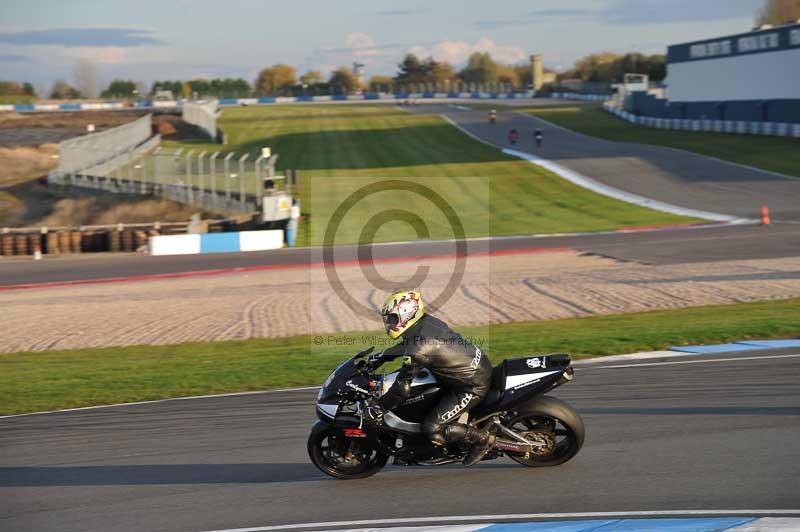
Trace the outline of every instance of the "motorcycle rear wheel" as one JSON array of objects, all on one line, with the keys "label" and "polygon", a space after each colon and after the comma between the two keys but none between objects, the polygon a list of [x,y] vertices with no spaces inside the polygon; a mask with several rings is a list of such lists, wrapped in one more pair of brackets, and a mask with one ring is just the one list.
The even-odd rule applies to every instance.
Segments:
[{"label": "motorcycle rear wheel", "polygon": [[344,480],[365,478],[373,475],[383,468],[389,459],[388,455],[367,447],[361,438],[348,438],[344,436],[342,430],[318,421],[314,426],[308,439],[307,448],[310,459],[315,466],[323,472],[335,478]]},{"label": "motorcycle rear wheel", "polygon": [[550,467],[560,465],[570,460],[581,450],[585,437],[585,428],[582,420],[575,410],[566,403],[553,397],[546,396],[538,398],[507,422],[506,426],[517,432],[524,434],[528,431],[542,433],[546,439],[552,438],[553,445],[548,451],[542,454],[530,454],[527,458],[523,455],[508,453],[509,457],[516,462],[529,467]]}]

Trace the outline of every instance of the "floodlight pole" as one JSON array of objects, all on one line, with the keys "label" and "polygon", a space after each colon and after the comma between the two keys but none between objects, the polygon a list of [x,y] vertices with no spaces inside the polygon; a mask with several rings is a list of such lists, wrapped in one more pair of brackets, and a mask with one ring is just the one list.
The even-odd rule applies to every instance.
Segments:
[{"label": "floodlight pole", "polygon": [[225,178],[224,178],[226,190],[225,192],[226,204],[226,208],[227,210],[231,195],[230,178],[230,170],[229,172],[230,164],[230,160],[235,154],[234,152],[230,152],[224,159],[224,166]]},{"label": "floodlight pole", "polygon": [[215,206],[217,201],[216,192],[216,159],[219,155],[219,152],[214,152],[211,156],[209,160],[209,168],[210,188],[212,196],[212,201]]},{"label": "floodlight pole", "polygon": [[261,164],[264,159],[263,155],[257,158],[255,162],[255,187],[256,205],[259,206],[261,205],[262,197],[262,191],[263,181],[261,175]]},{"label": "floodlight pole", "polygon": [[202,199],[205,195],[204,182],[204,176],[203,178],[204,168],[203,159],[207,153],[207,150],[203,150],[198,156],[198,195],[199,193],[201,203],[202,203]]},{"label": "floodlight pole", "polygon": [[191,158],[195,151],[196,150],[190,150],[186,156],[186,169],[185,173],[186,179],[186,185],[187,201],[189,204],[193,204],[192,177],[191,162]]},{"label": "floodlight pole", "polygon": [[239,199],[242,210],[244,213],[246,204],[245,197],[245,162],[250,155],[246,152],[239,160],[239,173],[240,195]]}]

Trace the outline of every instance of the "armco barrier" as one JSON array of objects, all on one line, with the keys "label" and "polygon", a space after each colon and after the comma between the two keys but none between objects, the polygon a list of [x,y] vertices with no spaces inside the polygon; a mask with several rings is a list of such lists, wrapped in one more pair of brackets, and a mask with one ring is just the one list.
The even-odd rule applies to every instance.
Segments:
[{"label": "armco barrier", "polygon": [[251,251],[279,249],[283,247],[284,235],[283,230],[264,230],[262,231],[252,231],[220,233],[154,236],[149,238],[149,251],[151,255],[182,255],[206,253],[217,253]]},{"label": "armco barrier", "polygon": [[731,134],[745,134],[775,136],[800,138],[800,124],[777,122],[753,122],[700,119],[675,119],[633,115],[613,105],[608,101],[603,104],[604,110],[626,121],[648,127],[663,129],[692,131],[715,132]]},{"label": "armco barrier", "polygon": [[[219,106],[278,104],[284,104],[310,102],[341,101],[373,101],[378,100],[387,101],[428,98],[439,99],[502,99],[531,98],[535,95],[530,91],[524,92],[504,92],[486,93],[482,92],[440,93],[403,93],[397,94],[389,93],[352,95],[276,97],[240,98],[227,98],[217,100]],[[149,109],[173,109],[182,108],[185,104],[185,100],[165,101],[148,101],[142,100],[127,106],[119,102],[75,103],[57,104],[26,104],[0,105],[0,111],[63,111],[96,110]],[[576,99],[595,100],[605,100],[609,96],[599,95],[566,95],[569,93],[559,93],[564,95],[559,97]]]},{"label": "armco barrier", "polygon": [[[50,173],[49,180],[57,182],[65,176],[82,172],[89,168],[118,159],[120,155],[130,152],[151,138],[152,122],[152,116],[148,114],[132,122],[103,131],[89,134],[62,141],[59,145],[59,166]],[[119,161],[121,165],[125,161]]]},{"label": "armco barrier", "polygon": [[182,108],[182,117],[183,121],[198,127],[208,135],[210,139],[216,140],[218,135],[217,126],[217,114],[218,100],[213,100],[206,102],[185,102]]},{"label": "armco barrier", "polygon": [[605,101],[611,99],[614,95],[606,94],[586,94],[570,92],[554,92],[550,94],[550,98],[565,99],[581,100],[592,101]]}]

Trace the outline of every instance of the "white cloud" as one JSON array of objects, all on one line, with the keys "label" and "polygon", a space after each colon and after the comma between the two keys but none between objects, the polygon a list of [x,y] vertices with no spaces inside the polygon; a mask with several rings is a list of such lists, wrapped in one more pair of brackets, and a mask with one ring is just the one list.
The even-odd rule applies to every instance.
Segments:
[{"label": "white cloud", "polygon": [[338,66],[348,66],[355,60],[365,64],[367,77],[377,74],[393,75],[404,53],[412,53],[422,58],[431,56],[440,61],[446,61],[457,67],[463,66],[473,52],[488,52],[496,61],[511,64],[526,61],[529,55],[522,47],[499,44],[489,38],[482,38],[472,43],[460,40],[449,40],[421,45],[393,44],[378,43],[368,34],[361,32],[352,32],[345,35],[343,47],[321,47],[316,49],[306,58],[300,70],[317,69],[326,75]]},{"label": "white cloud", "polygon": [[462,65],[473,52],[488,52],[495,61],[512,64],[526,60],[529,55],[521,47],[510,45],[500,45],[487,38],[481,38],[473,44],[463,41],[451,40],[445,41],[429,46],[414,46],[407,51],[423,58],[431,56],[438,61],[446,61],[454,65]]},{"label": "white cloud", "polygon": [[352,55],[359,57],[376,56],[385,54],[385,50],[377,49],[375,41],[369,35],[358,32],[353,32],[346,35],[345,38],[346,49],[350,49]]},{"label": "white cloud", "polygon": [[[344,46],[338,47],[320,47],[315,49],[310,56],[306,57],[302,69],[310,70],[312,69],[321,71],[324,76],[341,66],[348,66],[355,60],[365,64],[368,72],[374,73],[385,69],[388,63],[387,59],[391,56],[400,54],[394,45],[378,45],[370,35],[362,32],[350,32],[344,36]],[[391,62],[395,63],[393,56]]]},{"label": "white cloud", "polygon": [[76,49],[76,56],[80,58],[99,63],[112,64],[118,64],[125,63],[128,59],[128,53],[125,48],[117,47],[106,47],[102,48],[96,47],[80,47]]}]

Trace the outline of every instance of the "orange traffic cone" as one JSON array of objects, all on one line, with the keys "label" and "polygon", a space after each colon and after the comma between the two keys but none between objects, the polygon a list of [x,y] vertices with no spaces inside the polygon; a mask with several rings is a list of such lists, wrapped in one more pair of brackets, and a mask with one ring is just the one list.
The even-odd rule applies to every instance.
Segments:
[{"label": "orange traffic cone", "polygon": [[768,206],[764,205],[761,209],[761,224],[764,225],[769,225],[771,224],[771,220]]}]

